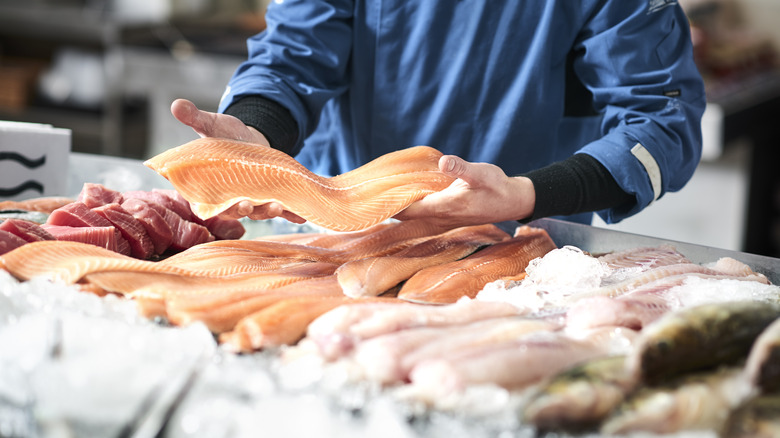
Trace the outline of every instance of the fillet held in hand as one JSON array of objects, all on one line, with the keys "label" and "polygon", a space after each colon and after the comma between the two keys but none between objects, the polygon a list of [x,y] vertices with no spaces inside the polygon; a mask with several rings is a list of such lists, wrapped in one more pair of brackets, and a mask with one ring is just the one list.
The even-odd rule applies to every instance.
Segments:
[{"label": "fillet held in hand", "polygon": [[354,231],[364,229],[392,217],[417,200],[447,187],[455,179],[439,171],[438,161],[442,153],[428,146],[417,146],[389,153],[351,171],[332,177],[323,177],[315,174],[287,154],[271,148],[233,140],[207,137],[195,140],[164,152],[143,163],[170,181],[178,192],[190,202],[193,212],[203,220],[216,215],[244,199],[256,206],[276,201],[285,209],[317,225],[336,231]]}]

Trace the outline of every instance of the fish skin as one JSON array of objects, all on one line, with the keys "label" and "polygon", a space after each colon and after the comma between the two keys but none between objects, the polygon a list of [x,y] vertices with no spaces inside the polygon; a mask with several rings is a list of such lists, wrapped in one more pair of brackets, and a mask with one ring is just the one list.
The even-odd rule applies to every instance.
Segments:
[{"label": "fish skin", "polygon": [[536,389],[522,408],[521,414],[523,421],[542,430],[578,432],[596,429],[610,414],[637,386],[639,381],[625,368],[625,355],[601,357],[574,366],[553,377]]},{"label": "fish skin", "polygon": [[522,273],[530,261],[541,256],[557,247],[545,230],[526,226],[518,227],[513,238],[489,246],[461,260],[430,267],[419,271],[405,282],[398,294],[398,298],[414,302],[442,304],[455,302],[462,297],[474,298],[487,283],[506,277]]},{"label": "fish skin", "polygon": [[661,386],[653,387],[642,387],[624,401],[601,425],[600,432],[607,436],[621,435],[640,432],[644,433],[669,434],[697,430],[719,430],[726,422],[730,411],[750,395],[749,389],[742,378],[741,367],[724,367],[707,372],[690,374]]},{"label": "fish skin", "polygon": [[509,234],[492,224],[488,225],[461,227],[434,236],[390,255],[363,258],[342,264],[336,272],[337,277],[345,295],[352,297],[376,296],[409,278],[415,273],[425,268],[461,259],[471,254],[478,249],[511,238]]},{"label": "fish skin", "polygon": [[724,302],[700,305],[675,311],[665,315],[642,330],[634,350],[627,361],[627,366],[634,372],[638,374],[645,384],[654,385],[685,373],[704,369],[714,366],[732,364],[746,358],[753,343],[760,333],[780,315],[780,306],[774,303],[747,301]]},{"label": "fish skin", "polygon": [[765,329],[757,338],[750,351],[745,367],[746,378],[752,384],[762,393],[769,394],[780,390],[780,318],[778,318]]},{"label": "fish skin", "polygon": [[732,411],[725,425],[720,432],[720,438],[775,438],[780,436],[780,394],[773,394],[756,397],[747,401]]},{"label": "fish skin", "polygon": [[441,152],[426,146],[418,146],[389,153],[351,171],[331,178],[322,177],[311,172],[289,155],[274,149],[234,140],[205,137],[168,150],[143,163],[170,181],[178,192],[190,202],[193,212],[202,219],[214,216],[240,201],[246,200],[256,206],[275,201],[287,210],[313,223],[335,231],[353,231],[367,228],[392,217],[413,202],[449,186],[454,179],[439,171],[438,164]]}]

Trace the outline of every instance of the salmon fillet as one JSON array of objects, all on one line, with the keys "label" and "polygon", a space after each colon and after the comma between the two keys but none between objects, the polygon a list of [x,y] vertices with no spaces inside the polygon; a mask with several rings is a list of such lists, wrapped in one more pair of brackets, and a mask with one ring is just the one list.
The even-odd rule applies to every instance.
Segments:
[{"label": "salmon fillet", "polygon": [[238,202],[246,200],[255,205],[277,202],[287,210],[313,223],[335,231],[353,231],[367,228],[394,216],[412,203],[431,193],[445,189],[454,179],[439,171],[438,164],[441,152],[426,146],[418,146],[389,153],[349,172],[329,178],[316,175],[287,154],[271,148],[233,140],[207,137],[195,140],[164,152],[143,163],[170,181],[178,192],[191,204],[192,210],[198,217],[205,219],[219,214]]},{"label": "salmon fillet", "polygon": [[425,268],[457,260],[469,255],[481,247],[496,243],[510,238],[511,236],[494,225],[490,225],[462,227],[440,234],[408,247],[392,255],[362,258],[341,265],[336,272],[337,277],[345,295],[352,297],[377,296]]},{"label": "salmon fillet", "polygon": [[453,303],[465,296],[472,298],[488,283],[506,277],[518,275],[524,271],[530,261],[556,248],[555,244],[545,230],[524,226],[519,227],[513,238],[497,243],[460,260],[423,269],[410,278],[399,291],[398,297],[405,300],[426,303]]}]

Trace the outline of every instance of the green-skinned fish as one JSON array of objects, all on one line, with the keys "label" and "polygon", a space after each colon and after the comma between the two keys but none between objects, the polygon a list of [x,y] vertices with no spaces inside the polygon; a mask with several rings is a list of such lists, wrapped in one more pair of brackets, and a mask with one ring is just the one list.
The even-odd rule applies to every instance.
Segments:
[{"label": "green-skinned fish", "polygon": [[625,366],[625,356],[620,355],[595,359],[574,367],[558,375],[542,386],[531,397],[522,410],[523,421],[543,430],[581,431],[597,427],[625,398],[636,386],[637,381]]},{"label": "green-skinned fish", "polygon": [[769,396],[761,396],[748,401],[732,412],[727,421],[720,435],[723,438],[775,438],[780,436],[780,394],[776,394]]},{"label": "green-skinned fish", "polygon": [[661,434],[668,434],[688,431],[721,430],[731,411],[751,395],[750,387],[743,378],[741,366],[721,368],[713,371],[688,375],[669,384],[653,387],[641,387],[616,409],[601,426],[600,433],[608,436],[642,432]]},{"label": "green-skinned fish", "polygon": [[745,368],[746,378],[762,393],[771,393],[780,391],[780,319],[777,319],[759,335],[752,347]]},{"label": "green-skinned fish", "polygon": [[683,309],[666,315],[645,328],[635,342],[635,347],[627,359],[627,365],[632,372],[636,373],[643,383],[653,385],[663,383],[689,372],[697,371],[718,366],[733,364],[746,358],[754,342],[761,332],[780,316],[780,305],[763,301],[745,301],[711,303]]}]

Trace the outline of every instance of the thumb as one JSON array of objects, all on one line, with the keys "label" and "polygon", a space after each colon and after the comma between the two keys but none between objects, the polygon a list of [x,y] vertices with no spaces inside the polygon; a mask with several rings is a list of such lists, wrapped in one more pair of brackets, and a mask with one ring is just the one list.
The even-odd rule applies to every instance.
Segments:
[{"label": "thumb", "polygon": [[196,107],[194,103],[185,99],[176,99],[171,105],[171,113],[177,120],[186,125],[191,127],[196,133],[202,137],[210,135],[209,131],[212,120],[209,120],[209,117]]},{"label": "thumb", "polygon": [[469,184],[477,182],[481,179],[480,176],[479,167],[459,157],[452,155],[443,155],[439,160],[439,170],[449,176],[460,179]]}]

